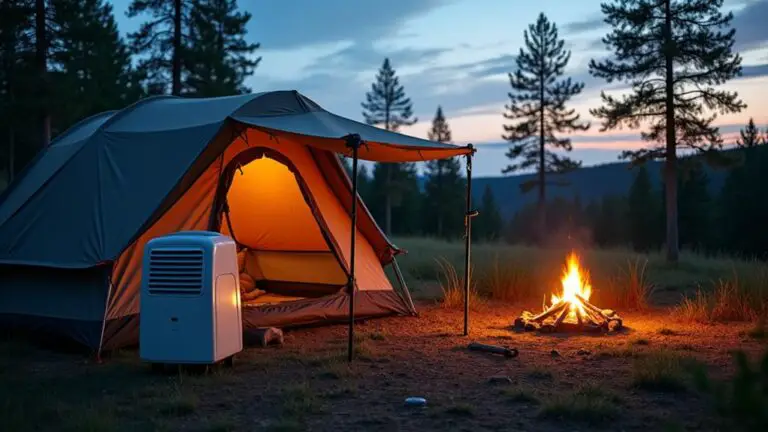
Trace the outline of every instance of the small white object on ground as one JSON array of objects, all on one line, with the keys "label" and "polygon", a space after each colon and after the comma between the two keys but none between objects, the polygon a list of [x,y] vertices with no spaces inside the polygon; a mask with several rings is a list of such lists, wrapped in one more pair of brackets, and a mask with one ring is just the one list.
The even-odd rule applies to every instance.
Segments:
[{"label": "small white object on ground", "polygon": [[407,397],[405,401],[406,406],[411,406],[415,407],[424,406],[426,405],[426,399],[421,397]]}]

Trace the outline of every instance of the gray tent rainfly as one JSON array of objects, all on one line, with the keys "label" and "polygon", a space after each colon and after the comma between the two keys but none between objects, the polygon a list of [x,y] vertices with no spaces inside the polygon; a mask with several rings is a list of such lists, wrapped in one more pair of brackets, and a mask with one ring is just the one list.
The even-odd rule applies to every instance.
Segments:
[{"label": "gray tent rainfly", "polygon": [[[138,340],[138,296],[143,246],[152,237],[181,230],[204,229],[232,234],[241,245],[241,265],[269,299],[254,303],[243,313],[247,328],[268,325],[285,326],[344,320],[347,301],[342,278],[349,275],[350,210],[355,202],[361,210],[357,224],[357,305],[360,317],[414,313],[408,297],[395,291],[383,275],[382,267],[392,263],[400,251],[385,238],[358,197],[352,199],[352,185],[335,154],[356,155],[361,159],[380,161],[420,161],[472,154],[472,148],[428,141],[376,128],[332,114],[296,91],[278,91],[218,98],[195,99],[172,97],[150,97],[122,110],[95,115],[73,126],[39,154],[0,197],[0,323],[68,336],[91,348],[112,348],[133,344]],[[261,221],[271,232],[246,222],[256,214],[252,200],[234,195],[250,189],[260,196],[259,207],[277,189],[285,192],[286,216]],[[285,223],[306,216],[317,232],[305,233],[314,243],[290,235],[277,222]],[[286,276],[285,267],[310,266],[298,276]],[[359,136],[364,145],[350,150],[347,136]],[[314,259],[300,258],[290,250],[315,253]],[[223,222],[222,213],[232,216],[232,225]]]}]

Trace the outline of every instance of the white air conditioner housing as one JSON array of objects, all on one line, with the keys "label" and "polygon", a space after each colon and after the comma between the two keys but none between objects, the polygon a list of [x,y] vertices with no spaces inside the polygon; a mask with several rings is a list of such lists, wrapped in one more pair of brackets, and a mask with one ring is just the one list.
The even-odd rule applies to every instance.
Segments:
[{"label": "white air conditioner housing", "polygon": [[224,360],[231,360],[232,356],[243,349],[242,321],[236,244],[231,238],[215,232],[201,231],[186,231],[155,238],[148,242],[144,250],[140,302],[140,356],[142,360],[156,364],[211,364]]}]

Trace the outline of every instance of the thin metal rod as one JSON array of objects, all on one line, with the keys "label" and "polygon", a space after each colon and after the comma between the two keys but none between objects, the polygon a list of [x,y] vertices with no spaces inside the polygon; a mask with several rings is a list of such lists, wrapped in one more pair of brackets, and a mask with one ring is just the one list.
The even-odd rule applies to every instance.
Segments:
[{"label": "thin metal rod", "polygon": [[114,285],[113,284],[113,277],[114,269],[118,266],[119,256],[113,263],[108,276],[108,289],[105,304],[100,335],[99,344],[97,349],[96,358],[97,363],[101,363],[101,356],[103,348],[104,341],[104,337],[106,326],[106,322],[108,318],[109,308]]},{"label": "thin metal rod", "polygon": [[409,308],[411,313],[415,316],[417,313],[411,295],[402,275],[402,274],[396,259],[393,257],[392,262],[393,268],[395,272],[396,277],[401,288],[402,294],[404,296],[404,300]]},{"label": "thin metal rod", "polygon": [[465,233],[465,258],[464,281],[464,336],[469,335],[469,298],[471,258],[471,220],[473,216],[471,191],[472,173],[472,159],[474,151],[472,144],[469,144],[470,152],[467,156],[466,165],[467,184],[466,193]]},{"label": "thin metal rod", "polygon": [[353,135],[347,137],[347,145],[352,148],[353,163],[352,164],[352,189],[351,222],[350,259],[350,269],[348,283],[349,302],[348,361],[351,362],[354,356],[354,328],[355,306],[355,274],[356,266],[355,262],[356,248],[357,207],[358,166],[358,151],[361,144],[360,136]]}]

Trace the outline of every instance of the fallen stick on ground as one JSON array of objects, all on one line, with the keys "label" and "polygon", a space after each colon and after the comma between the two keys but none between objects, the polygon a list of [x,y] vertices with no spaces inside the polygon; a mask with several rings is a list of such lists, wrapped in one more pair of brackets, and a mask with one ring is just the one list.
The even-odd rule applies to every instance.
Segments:
[{"label": "fallen stick on ground", "polygon": [[499,346],[477,343],[478,342],[473,342],[468,345],[468,350],[487,352],[495,354],[499,354],[504,356],[508,358],[512,358],[517,357],[519,353],[516,348],[508,348]]}]

